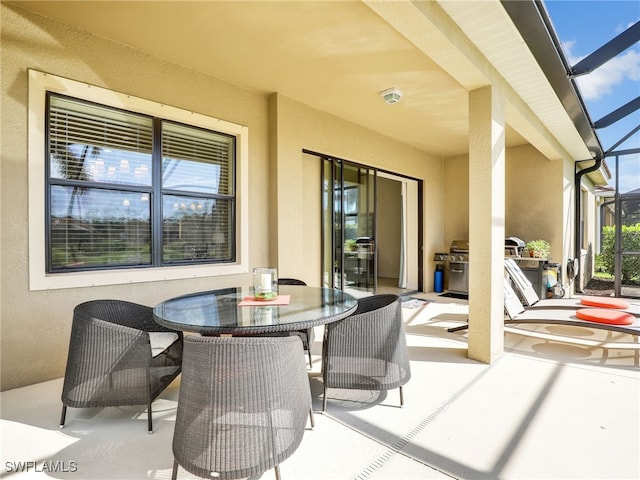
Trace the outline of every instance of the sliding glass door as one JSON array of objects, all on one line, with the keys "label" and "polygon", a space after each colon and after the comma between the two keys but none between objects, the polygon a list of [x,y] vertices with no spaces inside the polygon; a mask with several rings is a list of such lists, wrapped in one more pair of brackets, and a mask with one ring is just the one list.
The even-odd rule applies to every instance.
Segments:
[{"label": "sliding glass door", "polygon": [[367,292],[375,292],[376,282],[375,210],[376,200],[376,174],[375,170],[336,159],[324,158],[322,171],[323,199],[323,283],[327,288],[349,289]]}]

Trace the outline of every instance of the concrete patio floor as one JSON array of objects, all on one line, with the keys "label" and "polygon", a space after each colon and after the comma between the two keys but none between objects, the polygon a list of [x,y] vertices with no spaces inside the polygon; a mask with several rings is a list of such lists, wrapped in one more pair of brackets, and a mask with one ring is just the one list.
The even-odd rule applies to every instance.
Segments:
[{"label": "concrete patio floor", "polygon": [[[363,392],[329,389],[327,413],[321,414],[320,341],[313,345],[314,361],[310,376],[316,427],[307,430],[299,449],[280,466],[282,480],[330,479],[387,480],[414,479],[640,479],[640,374],[631,351],[611,350],[606,358],[600,348],[536,338],[508,331],[505,335],[506,353],[490,366],[467,359],[465,331],[449,333],[446,329],[466,321],[467,302],[433,295],[417,294],[431,302],[403,309],[413,376],[404,389],[405,406],[400,409],[398,392]],[[24,478],[101,479],[170,479],[173,459],[171,445],[179,387],[179,377],[154,403],[154,434],[147,434],[145,407],[68,410],[66,428],[58,429],[62,378],[1,393],[2,467],[0,477],[14,479]],[[531,327],[540,333],[571,334],[574,338],[596,340],[606,335],[600,330],[555,326]],[[196,478],[180,468],[178,479]],[[274,479],[274,471],[267,471],[259,478]]]}]

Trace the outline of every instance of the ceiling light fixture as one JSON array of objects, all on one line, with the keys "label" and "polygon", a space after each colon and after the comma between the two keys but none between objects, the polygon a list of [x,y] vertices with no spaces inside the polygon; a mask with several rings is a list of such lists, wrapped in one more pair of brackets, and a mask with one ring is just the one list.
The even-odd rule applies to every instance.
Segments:
[{"label": "ceiling light fixture", "polygon": [[384,99],[387,104],[394,104],[399,102],[403,94],[400,90],[394,87],[380,92],[380,94]]}]

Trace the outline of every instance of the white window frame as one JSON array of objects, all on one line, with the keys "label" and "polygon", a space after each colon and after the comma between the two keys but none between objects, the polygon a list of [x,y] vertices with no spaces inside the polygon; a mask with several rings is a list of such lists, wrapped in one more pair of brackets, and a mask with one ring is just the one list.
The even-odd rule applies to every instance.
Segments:
[{"label": "white window frame", "polygon": [[[29,69],[28,165],[29,173],[29,285],[30,291],[113,285],[229,275],[248,273],[249,238],[248,177],[248,127],[217,119],[193,112],[46,73]],[[45,136],[46,92],[54,92],[113,107],[158,117],[231,135],[236,138],[236,259],[234,263],[106,270],[84,272],[46,273],[45,205],[45,163],[47,159]]]}]

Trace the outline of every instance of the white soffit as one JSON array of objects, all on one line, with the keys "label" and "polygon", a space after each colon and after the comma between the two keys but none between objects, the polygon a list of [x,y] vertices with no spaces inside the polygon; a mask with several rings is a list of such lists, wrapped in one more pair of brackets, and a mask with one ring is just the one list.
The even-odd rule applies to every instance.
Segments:
[{"label": "white soffit", "polygon": [[569,116],[515,26],[498,0],[457,1],[453,0],[444,0],[439,3],[447,13],[459,26],[499,73],[528,106],[574,160],[591,159],[591,154]]}]

